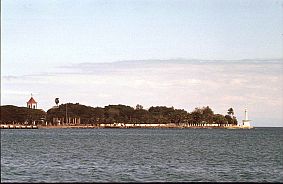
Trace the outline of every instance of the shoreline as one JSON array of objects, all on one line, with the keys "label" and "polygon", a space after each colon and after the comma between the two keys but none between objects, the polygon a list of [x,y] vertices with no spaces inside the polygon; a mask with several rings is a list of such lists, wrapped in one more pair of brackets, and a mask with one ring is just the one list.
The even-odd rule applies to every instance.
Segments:
[{"label": "shoreline", "polygon": [[159,128],[170,129],[174,128],[177,129],[251,129],[255,127],[247,126],[198,126],[191,126],[177,125],[167,124],[156,126],[146,126],[142,124],[141,125],[125,126],[105,125],[107,126],[83,125],[46,125],[30,125],[24,126],[26,125],[12,124],[4,124],[6,125],[1,124],[1,129],[102,129],[106,128],[117,129],[129,129],[133,128],[135,129],[140,128],[144,128],[157,129],[155,128],[161,129]]},{"label": "shoreline", "polygon": [[179,129],[251,129],[255,127],[250,127],[232,126],[228,127],[222,126],[215,127],[209,126],[177,126],[179,125],[173,126],[172,125],[166,126],[151,126],[153,127],[147,126],[138,126],[138,125],[131,127],[110,126],[93,126],[89,125],[81,126],[63,125],[59,125],[61,126],[38,126],[38,128],[43,129],[64,129],[68,128],[77,129],[109,129],[107,128],[116,129],[134,129],[143,128],[156,129],[156,128],[160,129],[164,128],[165,129],[170,129],[174,128]]}]

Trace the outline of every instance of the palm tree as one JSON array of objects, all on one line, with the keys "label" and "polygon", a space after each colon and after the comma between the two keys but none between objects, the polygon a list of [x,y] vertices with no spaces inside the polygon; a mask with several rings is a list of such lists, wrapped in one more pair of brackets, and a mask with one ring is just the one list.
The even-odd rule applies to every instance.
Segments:
[{"label": "palm tree", "polygon": [[58,107],[59,102],[59,98],[55,98],[55,102]]},{"label": "palm tree", "polygon": [[234,113],[234,112],[233,108],[229,108],[227,113],[232,117],[233,117]]},{"label": "palm tree", "polygon": [[233,108],[229,108],[227,114],[228,112],[228,116],[229,114],[232,120],[232,124],[236,123],[235,122],[234,117],[234,112]]}]

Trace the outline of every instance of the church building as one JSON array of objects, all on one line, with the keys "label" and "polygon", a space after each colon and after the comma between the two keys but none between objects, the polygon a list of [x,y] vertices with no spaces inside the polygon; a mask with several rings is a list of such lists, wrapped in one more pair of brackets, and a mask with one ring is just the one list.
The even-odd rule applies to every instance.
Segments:
[{"label": "church building", "polygon": [[29,101],[27,103],[27,108],[37,109],[37,103],[32,96],[31,94],[31,97]]}]

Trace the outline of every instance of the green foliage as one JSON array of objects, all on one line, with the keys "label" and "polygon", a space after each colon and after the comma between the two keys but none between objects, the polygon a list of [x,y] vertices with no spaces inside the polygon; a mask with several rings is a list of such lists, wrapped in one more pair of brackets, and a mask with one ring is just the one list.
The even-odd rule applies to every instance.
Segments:
[{"label": "green foliage", "polygon": [[143,106],[139,104],[136,105],[136,110],[143,109]]},{"label": "green foliage", "polygon": [[1,118],[0,116],[1,123],[22,123],[26,122],[30,124],[34,121],[41,121],[41,120],[46,118],[46,112],[42,111],[44,110],[25,108],[27,107],[20,107],[9,105],[4,105],[6,106],[1,106],[0,110],[1,112]]},{"label": "green foliage", "polygon": [[225,115],[225,118],[228,122],[228,124],[238,125],[236,124],[238,123],[236,117],[233,117],[233,118],[229,115]]},{"label": "green foliage", "polygon": [[234,114],[234,112],[233,108],[229,108],[227,113],[231,116],[235,115]]},{"label": "green foliage", "polygon": [[232,124],[233,122],[233,120],[230,115],[225,115],[225,119],[227,120],[229,124]]},{"label": "green foliage", "polygon": [[205,123],[213,123],[213,117],[215,116],[213,111],[212,110],[209,106],[205,107],[199,108],[195,108],[195,110],[191,113],[192,119],[192,121],[194,124],[202,122]]},{"label": "green foliage", "polygon": [[[110,105],[103,107],[94,107],[82,105],[78,103],[75,104],[71,103],[66,104],[62,104],[57,107],[54,107],[48,110],[47,113],[41,110],[24,108],[25,107],[7,106],[1,106],[1,122],[22,122],[36,120],[46,116],[46,122],[52,122],[54,118],[66,118],[66,114],[68,118],[80,118],[81,124],[89,124],[112,123],[130,123],[134,124],[149,123],[172,123],[180,125],[181,124],[212,124],[212,123],[221,125],[226,124],[237,124],[237,119],[228,115],[224,116],[220,114],[215,114],[209,106],[203,107],[201,108],[197,107],[190,113],[189,113],[183,109],[174,109],[174,107],[159,106],[151,107],[147,110],[143,109],[142,105],[137,104],[135,108],[128,106],[119,104],[117,105]],[[234,113],[232,107],[227,111]]]},{"label": "green foliage", "polygon": [[228,121],[227,120],[223,115],[219,114],[215,114],[213,118],[214,123],[221,125],[228,124]]}]

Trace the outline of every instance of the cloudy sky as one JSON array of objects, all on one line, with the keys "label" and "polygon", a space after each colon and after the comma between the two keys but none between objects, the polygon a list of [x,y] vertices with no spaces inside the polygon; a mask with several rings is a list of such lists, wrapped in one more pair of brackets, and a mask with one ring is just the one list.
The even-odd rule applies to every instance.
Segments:
[{"label": "cloudy sky", "polygon": [[47,110],[53,106],[55,97],[59,97],[61,103],[69,102],[102,107],[111,104],[123,104],[133,106],[140,103],[146,108],[159,105],[184,109],[190,112],[196,107],[209,106],[217,113],[226,114],[228,108],[233,107],[239,121],[243,119],[245,106],[249,111],[249,116],[254,126],[283,126],[283,47],[282,43],[283,1],[275,0],[226,0],[176,1],[138,0],[128,1],[124,0],[108,1],[84,0],[17,0],[3,0],[1,4],[1,105],[11,104],[24,107],[32,92],[38,103],[38,107]]}]

